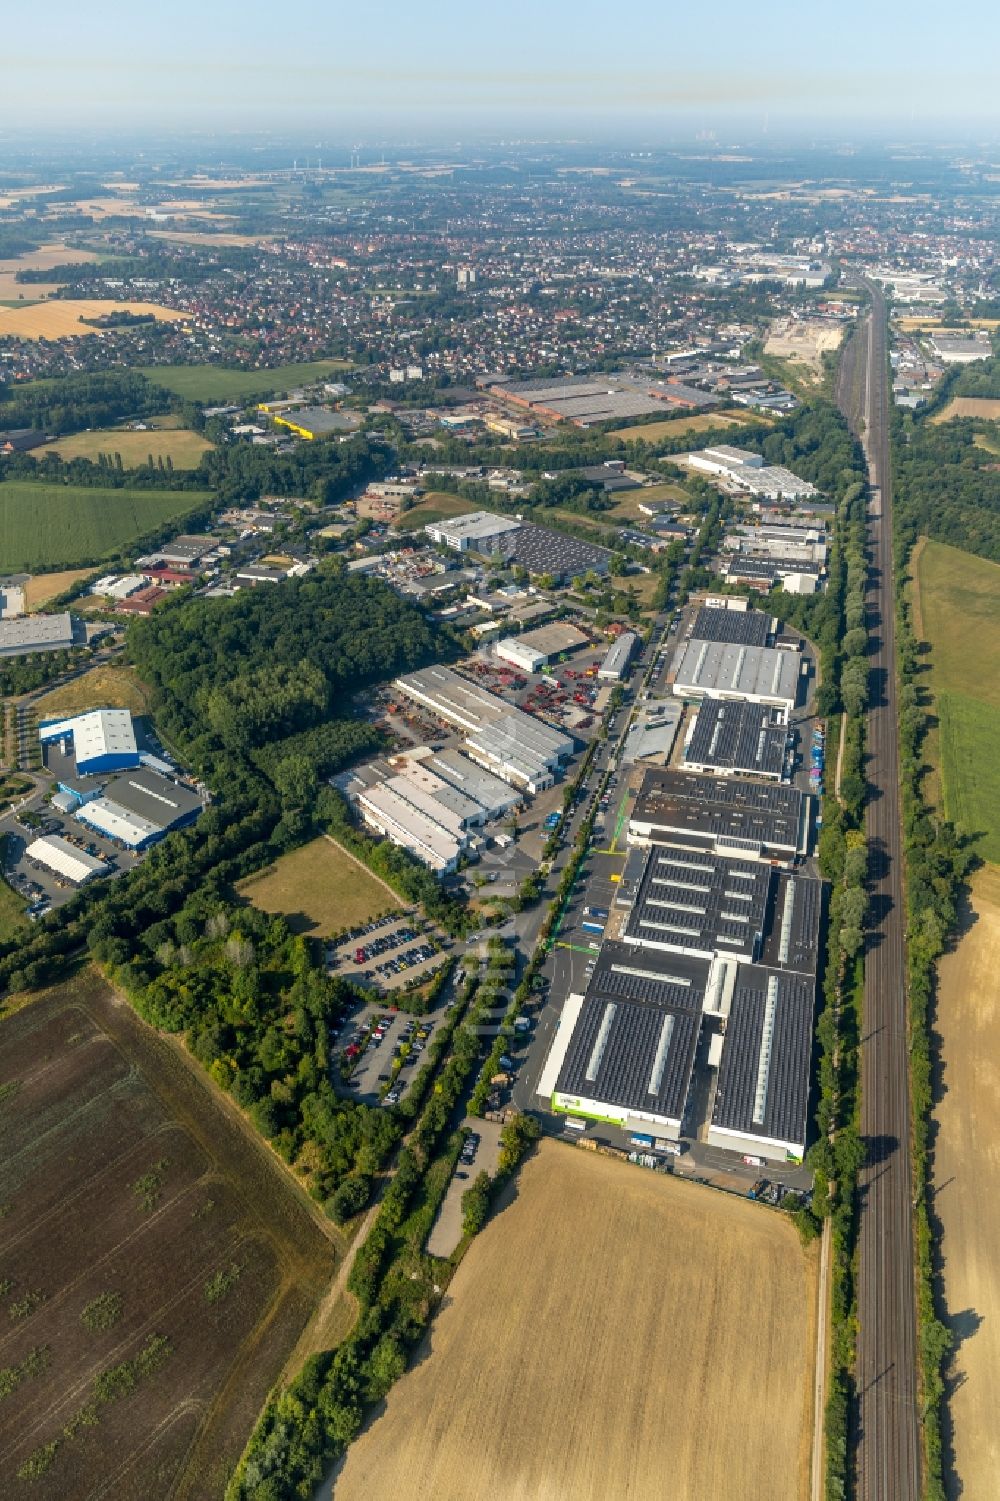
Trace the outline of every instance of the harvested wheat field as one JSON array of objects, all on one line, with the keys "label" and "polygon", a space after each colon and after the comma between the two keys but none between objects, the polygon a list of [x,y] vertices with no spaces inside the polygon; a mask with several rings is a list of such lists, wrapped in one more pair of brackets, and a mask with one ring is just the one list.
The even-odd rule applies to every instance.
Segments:
[{"label": "harvested wheat field", "polygon": [[977,418],[993,421],[1000,421],[1000,400],[992,398],[962,397],[953,397],[944,408],[930,419],[933,424],[939,424],[955,418]]},{"label": "harvested wheat field", "polygon": [[1000,1406],[1000,1262],[996,1250],[1000,1234],[1000,1071],[996,1047],[1000,1013],[1000,868],[986,865],[973,878],[969,921],[957,946],[940,962],[937,1021],[941,1042],[943,1094],[934,1114],[939,1128],[934,1151],[935,1209],[942,1227],[943,1285],[946,1319],[957,1341],[949,1410],[954,1462],[947,1493],[967,1501],[994,1501],[1000,1469],[1000,1435],[995,1418]]},{"label": "harvested wheat field", "polygon": [[95,261],[97,257],[93,252],[71,248],[61,243],[51,243],[12,259],[0,259],[0,302],[31,301],[47,297],[59,289],[60,283],[17,282],[16,273],[23,270],[47,270],[54,266],[76,264]]},{"label": "harvested wheat field", "polygon": [[81,579],[96,574],[93,568],[65,570],[51,573],[32,575],[24,586],[26,608],[29,613],[42,609],[50,600],[65,592]]},{"label": "harvested wheat field", "polygon": [[384,1412],[354,1443],[332,1485],[335,1501],[404,1497],[409,1501],[568,1501],[664,1501],[668,1498],[800,1498],[808,1487],[815,1268],[786,1219],[747,1202],[549,1141],[525,1166],[513,1198],[468,1251],[415,1365],[390,1392]]},{"label": "harvested wheat field", "polygon": [[151,315],[158,321],[184,321],[188,314],[153,303],[132,301],[124,302],[102,299],[54,299],[27,307],[0,308],[0,337],[14,337],[32,341],[42,339],[58,339],[98,333],[103,331],[83,321],[126,311],[139,315]]}]

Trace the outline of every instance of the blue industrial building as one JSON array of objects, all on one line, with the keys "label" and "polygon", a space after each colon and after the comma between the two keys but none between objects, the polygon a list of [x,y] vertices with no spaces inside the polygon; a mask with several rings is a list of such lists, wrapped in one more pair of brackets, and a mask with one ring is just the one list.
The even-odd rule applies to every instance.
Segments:
[{"label": "blue industrial building", "polygon": [[43,721],[39,726],[39,737],[42,744],[61,743],[66,754],[72,748],[77,774],[83,776],[112,773],[138,767],[140,762],[131,715],[126,709],[99,709],[73,717]]}]

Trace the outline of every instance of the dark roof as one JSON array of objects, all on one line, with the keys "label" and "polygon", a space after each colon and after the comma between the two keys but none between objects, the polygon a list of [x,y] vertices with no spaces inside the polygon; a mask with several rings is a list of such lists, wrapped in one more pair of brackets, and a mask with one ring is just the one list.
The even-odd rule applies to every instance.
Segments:
[{"label": "dark roof", "polygon": [[558,576],[571,576],[593,570],[606,574],[611,554],[608,549],[529,523],[498,535],[491,549],[504,557],[506,561],[521,564],[533,573],[551,573]]},{"label": "dark roof", "polygon": [[555,1086],[559,1093],[598,1100],[620,1108],[648,1112],[678,1121],[683,1114],[696,1053],[708,963],[653,951],[639,951],[611,941],[604,945]]},{"label": "dark roof", "polygon": [[754,961],[759,955],[773,873],[768,865],[755,861],[730,860],[709,853],[654,845],[650,851],[625,933],[633,954],[644,945],[668,945],[709,956],[717,952]]},{"label": "dark roof", "polygon": [[751,610],[741,610],[703,606],[698,611],[691,633],[691,639],[766,647],[771,625],[771,617],[761,611]]},{"label": "dark roof", "polygon": [[669,768],[650,768],[645,774],[631,817],[634,822],[651,824],[660,842],[673,844],[677,835],[694,844],[708,845],[720,838],[741,840],[773,850],[794,851],[798,846],[804,794],[793,786],[771,782],[759,783],[737,778],[694,774]]},{"label": "dark roof", "polygon": [[197,793],[147,768],[127,771],[107,784],[103,795],[120,806],[162,828],[168,828],[200,811],[203,805]]},{"label": "dark roof", "polygon": [[684,759],[698,765],[734,771],[779,777],[783,768],[788,731],[778,711],[773,706],[706,698],[699,708],[690,742]]},{"label": "dark roof", "polygon": [[784,574],[797,573],[819,577],[823,570],[821,566],[814,562],[805,562],[798,559],[782,559],[774,557],[763,558],[737,554],[727,555],[721,565],[724,576],[748,579],[765,579],[772,580]]},{"label": "dark roof", "polygon": [[822,904],[822,883],[813,878],[800,875],[780,874],[760,962],[767,967],[785,969],[811,975],[815,974],[817,966]]},{"label": "dark roof", "polygon": [[[744,965],[739,968],[727,1024],[713,1112],[713,1126],[790,1143],[805,1143],[815,989],[813,978]],[[764,1035],[770,1009],[769,1037]],[[762,1096],[758,1109],[758,1086]]]}]

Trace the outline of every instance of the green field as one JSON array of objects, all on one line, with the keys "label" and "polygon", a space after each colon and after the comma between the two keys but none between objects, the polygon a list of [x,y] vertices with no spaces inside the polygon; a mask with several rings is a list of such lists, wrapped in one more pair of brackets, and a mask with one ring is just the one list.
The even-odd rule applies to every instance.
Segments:
[{"label": "green field", "polygon": [[474,504],[468,500],[450,493],[430,491],[418,503],[399,515],[394,525],[397,530],[405,531],[416,530],[427,524],[453,516],[463,514],[475,509]]},{"label": "green field", "polygon": [[931,645],[929,687],[939,728],[928,737],[926,754],[940,771],[945,812],[963,832],[975,836],[981,857],[1000,864],[1000,758],[997,753],[1000,733],[1000,565],[937,542],[922,542],[914,560],[914,623],[917,634]]},{"label": "green field", "polygon": [[325,937],[402,907],[401,901],[341,847],[328,838],[322,836],[282,857],[268,869],[239,883],[238,891],[259,910],[286,915],[293,931]]},{"label": "green field", "polygon": [[346,361],[322,360],[255,371],[233,370],[208,365],[140,367],[140,372],[156,384],[187,400],[210,402],[244,399],[253,396],[266,396],[328,377],[350,367]]},{"label": "green field", "polygon": [[24,481],[8,481],[0,484],[0,571],[68,568],[100,560],[167,522],[179,518],[205,503],[210,494],[203,491],[148,491],[94,488]]}]

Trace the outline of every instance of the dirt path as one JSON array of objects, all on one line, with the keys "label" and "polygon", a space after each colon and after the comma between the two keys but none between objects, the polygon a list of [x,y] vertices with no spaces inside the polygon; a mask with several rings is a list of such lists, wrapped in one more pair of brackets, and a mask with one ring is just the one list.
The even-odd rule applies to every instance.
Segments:
[{"label": "dirt path", "polygon": [[936,1024],[940,1037],[941,1076],[935,1118],[938,1127],[933,1160],[934,1208],[941,1230],[943,1307],[956,1344],[948,1413],[953,1464],[947,1493],[964,1501],[994,1501],[1000,1470],[1000,1434],[995,1417],[1000,1409],[1000,1206],[1000,1063],[996,1046],[1000,1022],[1000,868],[988,865],[975,874],[964,932],[955,949],[941,960]]},{"label": "dirt path", "polygon": [[324,838],[336,847],[342,854],[362,871],[371,879],[384,888],[395,904],[401,910],[409,912],[413,910],[413,906],[391,888],[389,884],[371,870],[341,843],[328,834],[324,834]]}]

